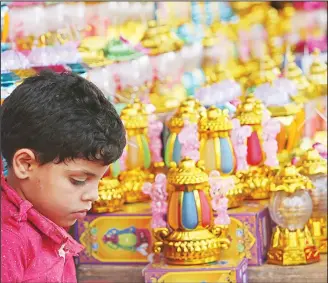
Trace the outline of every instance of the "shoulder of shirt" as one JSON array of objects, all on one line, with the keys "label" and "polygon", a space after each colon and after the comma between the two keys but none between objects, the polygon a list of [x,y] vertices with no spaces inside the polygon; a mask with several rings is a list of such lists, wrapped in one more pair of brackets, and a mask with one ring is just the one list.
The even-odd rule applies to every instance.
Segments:
[{"label": "shoulder of shirt", "polygon": [[34,240],[38,234],[41,238],[40,232],[37,231],[37,230],[32,223],[31,224],[29,220],[19,222],[15,219],[12,216],[10,212],[17,213],[18,211],[17,207],[16,207],[5,198],[2,197],[1,200],[2,201],[1,206],[1,229],[3,228],[10,233],[17,236],[18,237],[23,241],[27,243],[29,239],[33,238]]}]

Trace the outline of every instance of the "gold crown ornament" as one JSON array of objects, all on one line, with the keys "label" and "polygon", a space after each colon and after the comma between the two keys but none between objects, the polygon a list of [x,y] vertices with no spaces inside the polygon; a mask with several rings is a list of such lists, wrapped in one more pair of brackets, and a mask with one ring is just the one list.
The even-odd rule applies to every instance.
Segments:
[{"label": "gold crown ornament", "polygon": [[205,191],[209,188],[208,177],[201,162],[196,163],[192,159],[186,158],[180,162],[179,167],[173,162],[168,174],[168,184],[174,188],[174,191],[169,199],[168,208],[168,222],[169,228],[158,228],[154,229],[154,238],[155,236],[154,251],[156,254],[163,252],[165,258],[168,264],[177,265],[188,265],[203,264],[217,261],[220,257],[220,250],[229,248],[230,243],[229,239],[222,237],[225,228],[220,227],[213,224],[213,214],[210,203]]},{"label": "gold crown ornament", "polygon": [[313,185],[310,179],[300,174],[294,165],[288,164],[281,168],[276,177],[274,185],[271,189],[272,193],[270,200],[269,207],[270,214],[273,221],[277,223],[277,227],[274,230],[272,237],[271,245],[268,252],[268,258],[267,262],[270,264],[283,265],[294,265],[314,263],[320,260],[320,255],[318,250],[314,243],[312,235],[306,224],[311,216],[312,210],[312,201],[308,191],[312,189]]},{"label": "gold crown ornament", "polygon": [[314,85],[315,91],[308,93],[309,97],[309,98],[313,98],[321,96],[326,96],[327,94],[327,64],[323,62],[320,58],[320,51],[319,49],[315,49],[312,55],[314,59],[310,67],[309,72],[308,78],[310,82]]},{"label": "gold crown ornament", "polygon": [[314,241],[320,253],[327,253],[327,160],[323,158],[319,155],[318,151],[314,149],[309,149],[302,155],[296,165],[300,173],[310,178],[314,185],[314,189],[310,193],[312,200],[313,205],[313,209],[311,217],[308,223],[308,226],[313,236]]},{"label": "gold crown ornament", "polygon": [[125,201],[125,193],[123,188],[118,180],[114,178],[109,177],[105,177],[100,180],[98,187],[98,200],[93,203],[92,208],[92,212],[97,213],[110,213],[121,210]]},{"label": "gold crown ornament", "polygon": [[148,128],[148,114],[146,110],[145,105],[141,103],[139,99],[136,99],[133,104],[128,104],[121,112],[120,116],[125,127],[127,136],[127,145],[122,158],[124,163],[125,167],[120,173],[119,178],[126,194],[126,202],[131,203],[148,200],[150,198],[142,192],[143,183],[151,181],[154,176],[150,173],[151,163],[151,155],[149,147]]}]

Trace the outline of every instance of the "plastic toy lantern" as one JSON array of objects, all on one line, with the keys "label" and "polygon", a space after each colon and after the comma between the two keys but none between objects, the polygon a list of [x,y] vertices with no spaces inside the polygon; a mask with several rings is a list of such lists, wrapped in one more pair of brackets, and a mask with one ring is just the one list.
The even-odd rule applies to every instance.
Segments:
[{"label": "plastic toy lantern", "polygon": [[264,160],[264,155],[262,146],[261,135],[262,127],[263,105],[260,100],[256,99],[253,94],[248,94],[242,103],[237,106],[236,118],[240,121],[240,125],[249,125],[252,129],[251,135],[247,138],[247,161],[248,165],[253,166],[259,166],[263,164]]},{"label": "plastic toy lantern", "polygon": [[120,115],[125,127],[127,134],[127,145],[123,153],[119,163],[120,169],[120,173],[118,177],[119,181],[121,182],[126,194],[126,202],[131,203],[148,200],[150,198],[142,192],[142,188],[145,182],[153,181],[151,180],[155,177],[150,173],[151,161],[151,156],[148,138],[148,115],[144,105],[139,100],[135,100],[135,102],[126,106],[122,111]]},{"label": "plastic toy lantern", "polygon": [[327,160],[323,158],[319,155],[318,151],[314,149],[310,149],[302,155],[300,159],[296,165],[299,169],[300,173],[310,178],[314,185],[314,189],[310,193],[312,198],[313,206],[313,212],[308,224],[314,239],[315,244],[317,247],[320,253],[327,253]]},{"label": "plastic toy lantern", "polygon": [[177,265],[189,265],[209,263],[220,259],[220,249],[227,249],[231,243],[227,238],[222,237],[227,226],[214,225],[213,213],[211,205],[205,192],[209,187],[208,178],[203,166],[200,162],[196,163],[192,159],[186,158],[180,162],[179,167],[173,162],[168,174],[168,185],[173,187],[174,191],[169,199],[168,208],[168,223],[169,229],[165,227],[154,229],[154,235],[155,239],[154,248],[154,252],[158,254],[162,252],[168,264]]},{"label": "plastic toy lantern", "polygon": [[268,264],[287,265],[294,265],[314,263],[320,260],[320,255],[318,250],[314,243],[312,235],[306,224],[311,216],[312,210],[312,201],[308,190],[314,188],[309,178],[299,174],[295,166],[291,165],[287,165],[280,170],[276,177],[275,184],[272,188],[272,194],[269,205],[269,210],[272,220],[278,225],[274,230],[270,248],[268,254]]},{"label": "plastic toy lantern", "polygon": [[[204,161],[204,165],[206,172],[210,172],[214,170],[219,171],[221,176],[217,176],[215,181],[224,183],[227,190],[227,197],[229,201],[228,208],[231,208],[240,206],[245,196],[244,194],[243,187],[235,176],[228,176],[235,173],[237,167],[236,164],[236,160],[234,148],[230,138],[230,132],[233,128],[233,124],[228,115],[228,110],[222,110],[212,106],[205,112],[201,113],[201,117],[199,121],[198,126],[200,137],[200,160]],[[230,180],[230,189],[227,185]]]}]

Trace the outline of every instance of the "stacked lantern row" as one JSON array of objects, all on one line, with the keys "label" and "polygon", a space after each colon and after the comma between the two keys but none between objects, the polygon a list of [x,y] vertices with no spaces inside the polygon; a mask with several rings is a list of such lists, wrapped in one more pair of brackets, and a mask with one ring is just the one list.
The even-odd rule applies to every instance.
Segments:
[{"label": "stacked lantern row", "polygon": [[[204,211],[216,210],[219,216],[217,222],[221,227],[214,233],[225,234],[221,231],[229,222],[226,210],[233,207],[240,206],[245,198],[254,199],[268,199],[271,194],[270,209],[272,218],[278,225],[272,239],[272,247],[268,254],[269,262],[283,265],[307,263],[319,260],[319,251],[326,252],[326,220],[323,200],[326,196],[325,184],[326,180],[326,162],[315,149],[306,151],[297,163],[297,168],[289,164],[279,167],[277,156],[278,147],[276,137],[280,128],[279,121],[270,117],[260,101],[250,93],[238,105],[233,119],[229,116],[230,111],[213,106],[206,109],[196,100],[190,98],[183,102],[167,123],[167,134],[164,143],[164,158],[161,157],[161,132],[163,125],[151,113],[151,109],[137,100],[122,110],[121,117],[127,130],[128,145],[121,159],[110,167],[110,176],[105,176],[100,185],[100,199],[94,205],[94,212],[112,212],[119,209],[124,202],[129,203],[152,200],[153,222],[155,237],[159,242],[155,246],[155,251],[164,251],[171,264],[194,264],[208,262],[210,259],[200,259],[198,255],[184,253],[186,258],[179,256],[169,247],[165,248],[166,238],[173,233],[173,238],[184,239],[184,235],[177,236],[171,231],[185,229],[188,236],[192,230],[198,231],[200,227],[206,228],[208,234],[208,249],[219,249],[221,240],[215,244],[209,229],[213,216],[205,216],[202,208],[194,204],[205,205]],[[297,259],[287,260],[282,255],[293,258],[288,249],[293,246],[299,255]],[[316,186],[311,194],[313,201],[308,192],[313,186],[310,180],[303,175],[310,176]],[[165,214],[170,228],[166,228]],[[225,239],[222,247],[227,247],[228,243]],[[206,224],[198,222],[208,218]],[[313,204],[313,216],[309,221]],[[176,245],[186,246],[187,242]],[[209,255],[204,258],[215,259]],[[191,241],[198,241],[193,236]],[[198,170],[201,177],[197,178]]]}]

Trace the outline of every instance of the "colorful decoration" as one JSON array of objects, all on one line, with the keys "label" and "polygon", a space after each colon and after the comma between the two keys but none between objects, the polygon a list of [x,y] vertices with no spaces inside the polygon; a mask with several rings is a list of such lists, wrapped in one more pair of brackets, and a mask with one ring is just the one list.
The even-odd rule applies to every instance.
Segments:
[{"label": "colorful decoration", "polygon": [[200,149],[200,159],[204,161],[206,171],[209,172],[213,170],[217,170],[224,175],[229,175],[235,172],[236,166],[236,160],[233,146],[229,134],[232,129],[232,123],[228,115],[228,110],[222,110],[212,106],[205,112],[201,113],[201,117],[199,121]]},{"label": "colorful decoration", "polygon": [[122,111],[120,116],[125,126],[127,134],[127,139],[126,154],[124,157],[126,164],[125,163],[126,171],[120,171],[119,180],[122,184],[126,193],[126,202],[130,203],[148,200],[148,196],[143,193],[142,190],[144,183],[152,180],[154,176],[150,173],[151,163],[151,155],[149,147],[148,132],[148,114],[145,108],[145,105],[141,103],[137,98],[133,104],[127,105]]},{"label": "colorful decoration", "polygon": [[174,190],[169,200],[168,209],[168,223],[170,230],[167,228],[158,228],[154,230],[155,243],[154,244],[154,252],[158,254],[162,252],[168,264],[179,265],[188,265],[208,263],[218,261],[220,254],[220,249],[225,249],[229,247],[230,241],[225,238],[220,238],[222,231],[227,228],[213,225],[213,215],[210,203],[205,192],[209,188],[208,177],[201,162],[196,163],[192,159],[186,158],[180,161],[179,167],[173,162],[168,174],[168,184],[174,188]]},{"label": "colorful decoration", "polygon": [[120,249],[128,251],[133,251],[141,253],[143,255],[147,255],[147,249],[151,241],[151,235],[148,229],[139,229],[132,226],[126,229],[119,230],[115,228],[111,229],[105,234],[103,238],[103,242],[108,245],[111,249],[115,250]]},{"label": "colorful decoration", "polygon": [[168,206],[166,201],[168,195],[166,189],[167,177],[163,174],[160,174],[156,175],[155,180],[153,184],[149,183],[145,183],[143,188],[143,192],[148,195],[150,195],[152,201],[151,205],[152,213],[152,228],[166,227],[166,222],[165,220]]},{"label": "colorful decoration", "polygon": [[238,105],[236,114],[236,118],[240,121],[240,125],[242,126],[246,125],[250,126],[252,130],[251,135],[247,139],[247,162],[249,166],[259,166],[263,164],[264,160],[263,146],[261,136],[262,127],[263,105],[260,100],[256,99],[253,94],[249,94],[242,103]]},{"label": "colorful decoration", "polygon": [[237,118],[232,120],[233,128],[231,132],[231,139],[235,153],[236,161],[237,166],[236,171],[247,171],[248,167],[247,158],[246,160],[247,154],[247,140],[250,136],[252,132],[252,128],[250,126],[246,125],[242,126],[241,127],[240,122]]},{"label": "colorful decoration", "polygon": [[222,210],[226,205],[228,209],[235,208],[241,206],[243,201],[245,197],[244,190],[244,185],[240,181],[235,175],[229,176],[222,176],[219,172],[214,170],[210,172],[209,178],[210,190],[210,195],[212,199],[211,203],[214,210],[218,213],[222,214],[216,221],[224,224],[227,218]]},{"label": "colorful decoration", "polygon": [[266,157],[264,164],[270,167],[275,167],[279,165],[279,162],[277,156],[278,146],[276,138],[277,135],[280,131],[280,123],[278,120],[272,119],[268,119],[263,125],[263,131],[262,135],[263,141],[263,147]]},{"label": "colorful decoration", "polygon": [[183,129],[181,131],[178,136],[178,139],[181,145],[181,157],[189,157],[195,161],[197,162],[199,159],[199,146],[198,133],[197,124],[190,123],[188,120],[185,120]]},{"label": "colorful decoration", "polygon": [[271,189],[272,193],[269,205],[269,209],[272,220],[278,225],[274,230],[270,248],[268,252],[268,258],[267,262],[270,264],[285,265],[294,265],[314,263],[320,260],[320,255],[318,250],[314,243],[311,232],[306,225],[312,213],[312,201],[308,190],[313,188],[312,182],[306,177],[298,173],[296,167],[292,165],[285,165],[279,172],[276,177],[275,182]]},{"label": "colorful decoration", "polygon": [[304,153],[296,164],[301,174],[306,176],[310,178],[314,186],[314,189],[310,191],[311,199],[312,197],[313,208],[312,215],[308,223],[308,225],[313,237],[315,245],[316,245],[320,253],[327,253],[327,160],[323,158],[319,155],[318,151],[314,149],[310,149]]}]

